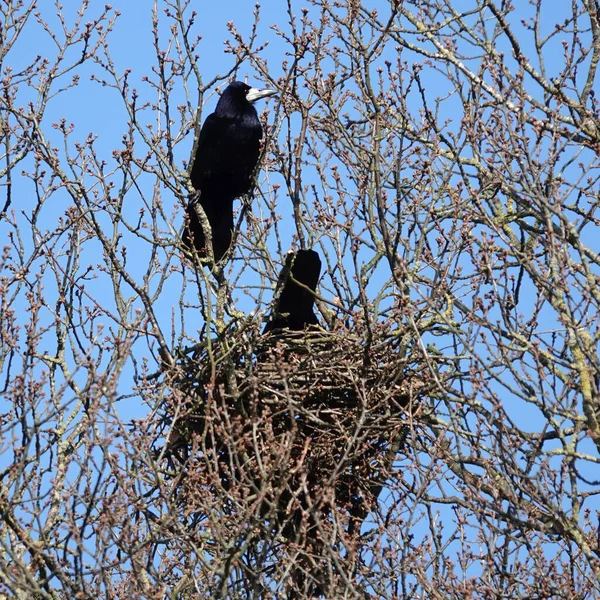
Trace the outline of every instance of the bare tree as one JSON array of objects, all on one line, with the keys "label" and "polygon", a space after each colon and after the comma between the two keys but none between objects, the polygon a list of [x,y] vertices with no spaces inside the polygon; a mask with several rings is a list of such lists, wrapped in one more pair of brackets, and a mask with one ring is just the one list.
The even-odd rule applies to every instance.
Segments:
[{"label": "bare tree", "polygon": [[[599,256],[600,123],[595,92],[600,51],[600,6],[593,0],[560,4],[538,0],[516,7],[503,0],[429,1],[287,0],[287,19],[272,27],[257,4],[247,36],[231,22],[226,47],[232,69],[208,81],[198,67],[204,25],[188,0],[156,0],[147,17],[153,28],[143,73],[112,51],[120,28],[119,11],[83,0],[65,7],[13,0],[0,4],[2,254],[0,324],[2,383],[0,501],[0,597],[31,598],[482,598],[600,598],[598,453],[600,449]],[[247,75],[281,92],[261,115],[267,133],[255,196],[239,201],[230,259],[215,265],[192,261],[181,246],[182,211],[192,190],[186,170],[206,104],[229,80]],[[261,334],[288,247],[316,249],[324,264],[316,298],[322,329]]]}]

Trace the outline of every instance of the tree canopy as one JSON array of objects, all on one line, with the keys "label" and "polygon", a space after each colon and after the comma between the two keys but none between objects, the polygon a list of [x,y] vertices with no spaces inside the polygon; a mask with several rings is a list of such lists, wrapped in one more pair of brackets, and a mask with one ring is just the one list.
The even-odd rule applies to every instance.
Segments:
[{"label": "tree canopy", "polygon": [[[197,2],[180,0],[100,6],[85,0],[57,4],[10,0],[0,3],[0,228],[3,238],[0,277],[0,597],[31,598],[417,598],[587,598],[599,595],[600,306],[600,119],[596,95],[600,42],[600,7],[596,0],[510,2],[503,0],[386,0],[382,2],[313,0],[239,7],[221,47],[207,41],[210,33]],[[277,89],[279,94],[258,110],[265,134],[253,193],[235,201],[231,255],[219,264],[191,259],[180,239],[191,188],[189,168],[202,123],[229,82],[246,79],[257,87]],[[323,263],[314,304],[322,329],[262,335],[289,249],[314,249]]]}]

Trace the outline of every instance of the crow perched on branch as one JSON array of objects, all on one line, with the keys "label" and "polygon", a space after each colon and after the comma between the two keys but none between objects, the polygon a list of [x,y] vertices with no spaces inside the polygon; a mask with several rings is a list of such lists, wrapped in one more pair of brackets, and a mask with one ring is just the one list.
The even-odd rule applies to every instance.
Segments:
[{"label": "crow perched on branch", "polygon": [[[287,257],[285,265],[280,276],[280,283],[283,287],[276,302],[272,318],[266,325],[263,333],[284,328],[299,331],[310,325],[319,325],[318,320],[313,310],[315,297],[314,295],[321,271],[321,261],[317,252],[313,250],[300,250],[296,253],[290,252]],[[302,287],[298,283],[308,287],[312,292]]]},{"label": "crow perched on branch", "polygon": [[253,102],[274,95],[276,91],[268,89],[261,90],[253,88],[242,82],[236,81],[229,85],[222,94],[213,113],[207,117],[202,127],[190,175],[192,184],[198,194],[191,198],[186,208],[187,222],[182,238],[183,244],[189,248],[193,245],[201,256],[205,255],[205,236],[195,208],[196,202],[203,208],[211,228],[214,259],[219,262],[230,246],[233,226],[233,200],[251,190],[252,176],[259,158],[260,144],[263,133]]}]

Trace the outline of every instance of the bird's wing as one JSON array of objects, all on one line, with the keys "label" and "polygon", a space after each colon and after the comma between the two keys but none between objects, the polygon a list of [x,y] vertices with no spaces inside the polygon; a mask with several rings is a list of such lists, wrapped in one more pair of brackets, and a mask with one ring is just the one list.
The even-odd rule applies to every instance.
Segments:
[{"label": "bird's wing", "polygon": [[223,123],[223,119],[212,113],[206,119],[202,127],[200,134],[195,156],[192,164],[190,176],[192,184],[196,190],[200,190],[202,186],[203,181],[215,171],[223,157],[226,147],[227,142],[224,133],[227,125]]},{"label": "bird's wing", "polygon": [[262,130],[260,123],[255,113],[249,118],[243,115],[238,119],[213,113],[207,117],[201,131],[190,175],[192,184],[204,197],[201,201],[203,205],[215,201],[230,201],[248,192],[251,186],[251,177],[258,160]]}]

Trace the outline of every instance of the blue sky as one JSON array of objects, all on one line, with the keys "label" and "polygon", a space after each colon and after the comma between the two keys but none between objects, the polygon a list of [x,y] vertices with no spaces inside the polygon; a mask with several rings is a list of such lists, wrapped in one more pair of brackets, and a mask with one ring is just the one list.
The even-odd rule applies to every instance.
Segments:
[{"label": "blue sky", "polygon": [[[70,142],[85,140],[90,133],[97,135],[96,150],[111,164],[113,151],[122,149],[122,137],[127,131],[127,115],[116,91],[89,79],[90,75],[101,76],[101,69],[95,64],[76,69],[81,81],[78,87],[61,94],[50,101],[44,124],[45,130],[59,146],[61,137],[50,125],[63,117],[76,125]],[[139,1],[114,3],[121,14],[110,37],[110,52],[119,73],[131,68],[130,85],[139,89],[142,101],[154,102],[157,97],[143,77],[153,77],[152,68],[156,62],[153,50],[151,3],[146,3],[141,10]],[[229,36],[226,24],[232,20],[245,37],[251,32],[254,4],[238,0],[231,2],[200,3],[194,27],[201,38],[198,63],[205,83],[228,72],[234,64],[233,56],[225,52],[225,41]],[[262,54],[269,64],[269,74],[276,79],[282,75],[282,63],[286,58],[280,39],[271,28],[272,23],[286,24],[288,19],[284,2],[269,1],[262,6],[257,45],[268,43]],[[30,22],[11,57],[15,70],[36,54],[52,57],[56,51],[54,44],[40,25]],[[183,277],[176,269],[169,276],[167,287],[154,304],[160,321],[168,333],[172,314],[180,302]],[[60,189],[42,209],[39,228],[52,232],[72,201]],[[15,183],[13,209],[24,213],[17,218],[24,223],[36,205],[33,182],[24,180]],[[129,238],[128,266],[140,277],[148,266],[149,245]],[[86,282],[86,290],[107,309],[113,310],[114,298],[105,278],[99,277]],[[290,217],[288,200],[283,191],[277,208],[282,217],[281,244],[284,252],[292,245],[294,232]],[[540,413],[525,403],[520,403],[514,418],[535,431]],[[116,409],[124,420],[140,416],[146,409],[134,399],[119,403]],[[186,332],[191,341],[204,323],[198,309],[191,307],[186,314]],[[433,69],[423,71],[423,82],[432,92],[432,98],[447,93]],[[98,265],[104,261],[100,245],[91,241],[81,257],[82,264]],[[189,157],[193,136],[190,132],[175,148],[176,161],[181,166]],[[133,191],[123,210],[133,223],[143,204]],[[164,187],[159,190],[169,211],[180,210],[174,224],[181,223],[181,209],[172,193]],[[237,77],[259,86],[263,83],[254,71],[242,64]],[[256,306],[255,298],[237,292],[238,308],[250,313]],[[259,106],[259,111],[267,111],[270,124],[276,117],[276,102],[270,101]],[[153,194],[152,177],[140,177],[140,186],[149,197]],[[378,272],[368,284],[375,294],[387,274]],[[46,5],[44,15],[55,30],[58,24],[52,5]],[[185,93],[180,85],[173,90],[173,105],[185,102]],[[166,46],[168,38],[167,21],[161,16],[161,48]],[[123,393],[130,390],[132,366],[122,376]],[[191,303],[196,303],[197,290],[189,283],[184,298]],[[331,282],[324,275],[321,292],[327,297],[333,296]],[[204,116],[213,110],[217,98],[216,93],[206,100]],[[57,248],[68,255],[67,235],[57,240]],[[155,111],[150,108],[145,115],[150,126],[157,127]],[[65,13],[70,14],[80,3],[69,0],[63,4]],[[254,271],[246,275],[267,289],[270,284],[268,280],[261,282]],[[51,351],[53,343],[53,331],[49,331],[43,340]],[[138,344],[138,360],[143,357],[146,340],[142,338]],[[539,325],[551,331],[557,325],[550,315],[548,323]],[[454,118],[451,102],[443,105],[447,117]],[[264,180],[266,188],[278,180],[274,173]],[[553,20],[560,21],[561,15],[553,12],[547,26],[550,32]],[[102,9],[99,5],[91,7],[87,20]],[[559,36],[552,49],[560,56],[561,46]],[[45,279],[48,295],[52,294],[52,278]],[[46,258],[40,255],[33,267],[40,268]],[[409,101],[418,113],[417,101],[413,95]],[[27,306],[24,301],[19,308],[26,318]],[[176,334],[181,333],[181,324],[175,319]],[[31,162],[25,162],[19,168],[31,169]],[[75,376],[85,380],[85,369]],[[173,235],[165,227],[160,235]],[[266,289],[263,299],[268,300],[270,291]],[[532,297],[522,299],[528,307]],[[68,73],[61,86],[71,80]],[[190,90],[190,99],[194,98],[195,90]],[[107,319],[106,327],[115,326]],[[515,22],[522,15],[514,13]],[[6,231],[3,221],[0,231]],[[26,245],[31,246],[31,240],[25,240]]]},{"label": "blue sky", "polygon": [[[45,120],[47,133],[56,136],[56,145],[60,143],[60,135],[52,130],[49,124],[63,117],[76,125],[71,140],[84,141],[91,132],[98,137],[96,148],[110,163],[112,151],[122,147],[121,139],[127,130],[127,115],[116,97],[116,91],[88,79],[92,72],[99,78],[101,71],[96,65],[77,69],[80,79],[79,86],[62,94],[50,101]],[[119,73],[131,68],[130,87],[139,87],[142,98],[153,102],[152,92],[143,78],[151,75],[154,66],[151,4],[147,4],[141,11],[139,3],[122,2],[114,5],[121,13],[109,38],[111,55]],[[226,24],[233,19],[239,31],[246,36],[251,32],[254,5],[246,2],[237,2],[203,3],[195,22],[195,31],[202,36],[198,61],[205,83],[225,73],[234,65],[233,56],[225,52],[225,40],[230,36]],[[270,74],[275,78],[282,75],[280,65],[285,58],[279,36],[273,32],[271,25],[288,21],[284,2],[269,2],[262,5],[257,45],[268,44],[262,52],[268,62]],[[18,62],[38,54],[52,56],[56,53],[56,47],[42,27],[31,21],[19,42],[19,52],[13,52],[14,70],[19,68]],[[70,203],[70,199],[59,193],[53,196],[52,203],[44,207],[42,214],[50,230]],[[173,274],[173,294],[164,294],[156,301],[166,322],[170,321],[172,308],[179,300],[178,285],[182,282]],[[27,213],[36,205],[30,182],[25,189],[18,183],[14,195],[20,199],[12,208]],[[283,234],[282,245],[284,252],[292,245],[293,229],[286,204],[287,198],[283,198],[280,208]],[[180,165],[188,159],[193,137],[191,133],[175,148]],[[106,288],[102,280],[90,280],[86,286],[91,294],[101,297]],[[255,73],[242,66],[237,77],[243,78],[248,74],[250,84],[261,84]],[[435,72],[426,70],[423,75],[424,84],[433,87],[439,84]],[[61,29],[53,10],[46,9],[43,14],[55,30]],[[168,39],[166,20],[159,14],[163,48]],[[64,12],[73,21],[73,9],[79,2],[64,2]],[[215,94],[207,99],[204,115],[213,110],[217,98]],[[258,110],[269,110],[270,123],[274,117],[274,105],[262,103]],[[202,319],[192,319],[190,337],[194,337],[193,330],[202,327]],[[240,306],[247,311],[253,310],[252,302],[240,297]],[[133,221],[140,207],[133,200],[129,209]],[[164,189],[166,202],[176,209],[176,200]],[[135,269],[135,261],[140,258],[131,247],[130,263]],[[91,6],[87,20],[98,13],[101,6]],[[91,244],[86,256],[91,264],[95,261]],[[175,89],[174,104],[180,101],[182,89]],[[154,126],[155,118],[151,109],[148,113],[148,123]],[[375,277],[370,285],[377,290],[378,283]],[[560,38],[556,39],[556,51],[560,49]],[[552,30],[552,20],[548,20],[548,31]],[[561,16],[554,12],[553,19],[560,20]],[[516,23],[520,16],[518,12],[513,16]],[[67,74],[63,86],[71,79]],[[148,191],[153,182],[147,180]],[[446,91],[435,88],[439,94]],[[321,284],[328,285],[325,277]],[[106,302],[112,303],[109,295]]]}]

